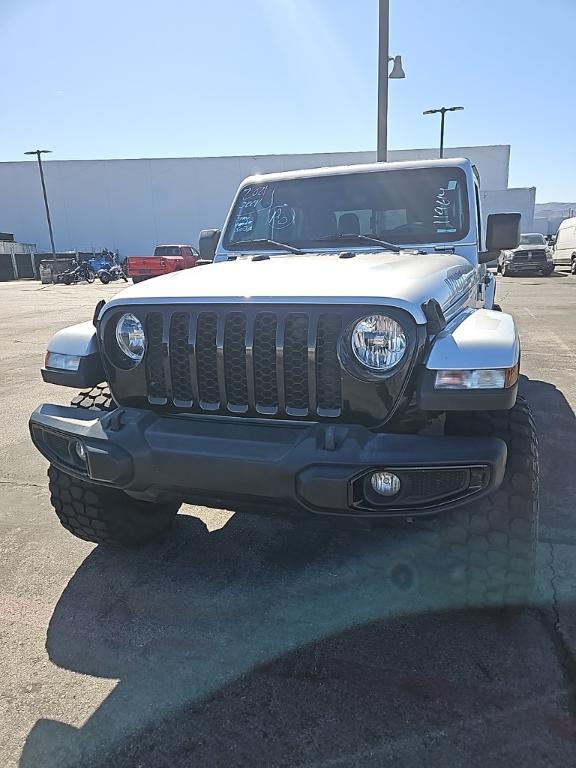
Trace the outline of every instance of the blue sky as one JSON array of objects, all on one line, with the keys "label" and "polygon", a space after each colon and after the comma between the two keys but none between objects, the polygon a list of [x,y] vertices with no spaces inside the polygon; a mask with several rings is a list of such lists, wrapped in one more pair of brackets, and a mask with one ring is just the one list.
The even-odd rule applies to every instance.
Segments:
[{"label": "blue sky", "polygon": [[[216,155],[365,150],[375,148],[377,21],[377,0],[94,0],[0,0],[2,50],[0,160],[21,160],[23,150],[44,146],[54,151],[53,159]],[[511,185],[538,187],[537,201],[576,201],[576,0],[391,0],[391,54],[402,53],[407,80],[390,82],[390,148],[433,147],[438,141],[438,118],[421,116],[422,110],[444,104],[464,105],[466,111],[447,117],[447,145],[512,144]]]}]

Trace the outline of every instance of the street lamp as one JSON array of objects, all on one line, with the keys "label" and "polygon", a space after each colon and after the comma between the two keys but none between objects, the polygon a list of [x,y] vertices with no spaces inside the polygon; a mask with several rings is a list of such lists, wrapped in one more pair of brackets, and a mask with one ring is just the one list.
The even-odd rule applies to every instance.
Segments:
[{"label": "street lamp", "polygon": [[447,112],[452,112],[464,110],[464,107],[460,106],[455,106],[447,108],[445,107],[424,111],[423,115],[437,114],[441,114],[441,125],[440,148],[440,158],[444,158],[444,144],[445,122],[445,116]]},{"label": "street lamp", "polygon": [[[389,52],[389,0],[379,0],[379,43],[378,66],[378,111],[377,162],[387,162],[387,131],[388,109],[388,79],[405,79],[405,75],[402,65],[401,56],[390,57]],[[394,62],[393,69],[389,71],[390,61]]]},{"label": "street lamp", "polygon": [[38,150],[28,151],[23,154],[28,155],[36,155],[38,163],[44,201],[46,215],[50,238],[53,261],[52,279],[54,282],[56,271],[56,254],[51,220],[43,171],[41,156],[43,154],[51,153],[51,150]]}]

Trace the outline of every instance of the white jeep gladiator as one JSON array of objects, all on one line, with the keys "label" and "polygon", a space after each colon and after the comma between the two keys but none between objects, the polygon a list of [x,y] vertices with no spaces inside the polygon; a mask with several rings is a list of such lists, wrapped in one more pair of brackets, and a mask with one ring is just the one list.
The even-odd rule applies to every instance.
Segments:
[{"label": "white jeep gladiator", "polygon": [[255,176],[241,183],[222,232],[204,229],[200,239],[201,269],[164,276],[126,290],[97,308],[92,321],[59,331],[49,343],[43,375],[46,382],[85,389],[69,407],[44,404],[31,415],[31,439],[48,461],[52,504],[64,527],[80,538],[105,544],[136,545],[158,536],[173,522],[182,502],[243,512],[336,520],[344,518],[396,525],[405,523],[431,532],[447,582],[465,602],[500,605],[527,602],[533,581],[538,509],[538,459],[533,422],[526,402],[517,395],[521,345],[512,318],[494,305],[496,279],[485,267],[502,250],[516,248],[519,238],[520,214],[492,214],[483,233],[478,176],[468,160],[451,160],[342,167]]}]

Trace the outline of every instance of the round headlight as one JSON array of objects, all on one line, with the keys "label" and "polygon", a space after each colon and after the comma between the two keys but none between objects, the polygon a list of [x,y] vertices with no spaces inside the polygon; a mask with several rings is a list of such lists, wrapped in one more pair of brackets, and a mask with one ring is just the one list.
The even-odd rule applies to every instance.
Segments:
[{"label": "round headlight", "polygon": [[128,359],[136,364],[142,360],[146,347],[146,341],[144,329],[140,321],[132,314],[124,314],[118,321],[116,328],[116,339],[120,349]]},{"label": "round headlight", "polygon": [[358,361],[367,368],[374,371],[386,371],[391,369],[402,360],[406,352],[408,341],[402,326],[392,318],[384,315],[374,315],[362,319],[354,327],[351,340],[353,353]]}]

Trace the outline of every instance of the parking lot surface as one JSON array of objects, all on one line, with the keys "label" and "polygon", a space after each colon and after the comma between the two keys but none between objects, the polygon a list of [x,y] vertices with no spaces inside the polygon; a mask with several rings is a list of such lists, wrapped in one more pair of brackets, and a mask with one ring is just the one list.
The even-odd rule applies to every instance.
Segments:
[{"label": "parking lot surface", "polygon": [[33,448],[27,433],[27,416],[41,402],[67,403],[73,392],[42,384],[39,372],[47,342],[56,329],[91,318],[95,303],[118,292],[116,285],[43,286],[25,282],[0,284],[0,611],[0,766],[35,768],[106,766],[153,768],[189,766],[463,766],[576,765],[576,473],[576,279],[561,271],[549,278],[498,278],[498,302],[515,316],[523,341],[523,388],[534,409],[540,444],[542,485],[538,591],[533,605],[515,618],[462,609],[434,590],[419,562],[418,541],[407,531],[338,531],[187,507],[163,541],[132,552],[107,549],[76,540],[61,527],[49,504],[45,461]]}]

